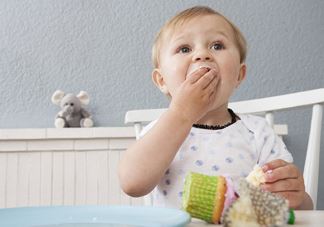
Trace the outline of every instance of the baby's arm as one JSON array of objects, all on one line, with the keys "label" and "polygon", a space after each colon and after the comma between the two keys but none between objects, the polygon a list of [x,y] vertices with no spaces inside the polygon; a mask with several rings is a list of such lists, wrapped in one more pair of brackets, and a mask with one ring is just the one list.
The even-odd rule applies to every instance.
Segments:
[{"label": "baby's arm", "polygon": [[153,128],[146,133],[144,137],[135,142],[124,154],[119,164],[119,176],[122,189],[128,194],[132,196],[142,196],[149,193],[158,183],[171,163],[181,145],[187,136],[193,124],[207,112],[209,103],[213,100],[218,79],[215,71],[202,68],[195,72],[184,81],[179,87],[173,97],[169,108],[160,118]]}]

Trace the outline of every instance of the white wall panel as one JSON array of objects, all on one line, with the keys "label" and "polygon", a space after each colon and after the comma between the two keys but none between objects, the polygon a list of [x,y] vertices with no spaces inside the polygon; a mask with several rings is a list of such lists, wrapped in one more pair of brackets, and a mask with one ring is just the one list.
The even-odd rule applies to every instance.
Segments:
[{"label": "white wall panel", "polygon": [[6,207],[16,207],[17,205],[17,197],[18,175],[18,153],[8,153],[7,156],[7,168],[5,182],[6,186],[5,199],[6,203]]},{"label": "white wall panel", "polygon": [[31,164],[30,168],[29,183],[28,185],[29,187],[28,206],[36,206],[40,204],[41,186],[41,153],[37,152],[31,152],[33,153],[29,153],[30,157],[30,164]]},{"label": "white wall panel", "polygon": [[87,161],[86,156],[86,152],[76,152],[75,155],[75,160],[76,160],[75,164],[76,178],[75,197],[75,205],[79,205],[86,204],[86,188],[87,180],[86,182],[87,168],[86,169],[87,165],[86,166]]},{"label": "white wall panel", "polygon": [[74,205],[75,203],[75,186],[76,182],[75,177],[76,172],[75,169],[75,151],[70,151],[72,152],[64,152],[63,157],[63,205]]},{"label": "white wall panel", "polygon": [[14,129],[7,130],[1,130],[0,139],[0,208],[5,207],[40,206],[63,205],[104,205],[108,204],[115,205],[119,204],[128,205],[138,205],[142,204],[142,198],[131,198],[121,191],[119,182],[117,169],[121,154],[135,140],[133,135],[132,128],[92,128],[90,129],[38,129],[29,129],[25,132],[21,129],[17,129],[16,138]]},{"label": "white wall panel", "polygon": [[7,163],[7,154],[5,153],[1,153],[0,151],[0,207],[5,207],[6,205],[6,181]]},{"label": "white wall panel", "polygon": [[98,177],[98,204],[102,205],[107,204],[108,204],[109,192],[109,174],[111,170],[110,168],[109,170],[108,154],[112,152],[108,151],[99,151],[95,153],[97,153],[98,159],[97,165],[98,165],[97,173]]},{"label": "white wall panel", "polygon": [[40,182],[38,183],[40,186],[40,201],[39,205],[43,206],[48,205],[52,205],[52,188],[53,174],[52,176],[53,168],[53,152],[43,151],[40,152]]},{"label": "white wall panel", "polygon": [[64,194],[64,168],[64,152],[53,152],[52,167],[52,205],[61,205],[63,204]]}]

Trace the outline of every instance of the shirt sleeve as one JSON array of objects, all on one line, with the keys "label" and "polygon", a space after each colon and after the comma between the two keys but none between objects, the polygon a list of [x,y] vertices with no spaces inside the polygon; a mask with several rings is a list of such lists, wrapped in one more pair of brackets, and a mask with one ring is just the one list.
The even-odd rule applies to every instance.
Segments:
[{"label": "shirt sleeve", "polygon": [[249,119],[250,120],[249,124],[253,126],[252,132],[254,132],[258,154],[258,164],[261,166],[269,162],[277,159],[281,159],[287,162],[291,163],[293,162],[293,158],[291,154],[288,150],[282,139],[276,134],[272,127],[268,124],[264,118],[254,116]]}]

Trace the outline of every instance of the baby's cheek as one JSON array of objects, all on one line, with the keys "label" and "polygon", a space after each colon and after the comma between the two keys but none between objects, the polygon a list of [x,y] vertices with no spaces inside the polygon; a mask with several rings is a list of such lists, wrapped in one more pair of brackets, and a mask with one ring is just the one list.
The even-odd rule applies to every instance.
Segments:
[{"label": "baby's cheek", "polygon": [[229,81],[225,80],[221,78],[216,88],[217,90],[218,95],[222,97],[227,100],[229,99],[233,92],[235,87],[233,83]]}]

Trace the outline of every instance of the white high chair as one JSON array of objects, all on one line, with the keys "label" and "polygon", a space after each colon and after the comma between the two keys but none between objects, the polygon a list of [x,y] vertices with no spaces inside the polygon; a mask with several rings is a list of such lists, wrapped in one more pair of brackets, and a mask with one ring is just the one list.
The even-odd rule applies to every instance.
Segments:
[{"label": "white high chair", "polygon": [[[274,125],[274,112],[301,107],[312,106],[312,116],[310,124],[311,124],[304,168],[303,174],[306,188],[306,192],[308,192],[314,203],[314,209],[316,209],[318,184],[319,170],[320,146],[321,133],[324,98],[324,88],[307,91],[257,99],[229,103],[229,107],[239,114],[252,114],[263,115],[279,136],[287,135],[288,133],[287,125]],[[135,129],[136,139],[138,139],[143,126],[144,125],[158,118],[166,109],[146,109],[142,110],[134,110],[126,112],[125,123],[128,124],[132,123]],[[144,205],[152,205],[152,199],[150,194],[144,197]]]}]

